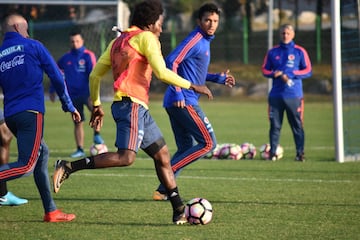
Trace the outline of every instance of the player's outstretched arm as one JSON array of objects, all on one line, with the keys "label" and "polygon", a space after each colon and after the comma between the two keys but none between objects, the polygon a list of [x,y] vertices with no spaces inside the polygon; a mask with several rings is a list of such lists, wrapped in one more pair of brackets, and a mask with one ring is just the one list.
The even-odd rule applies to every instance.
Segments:
[{"label": "player's outstretched arm", "polygon": [[212,100],[213,98],[212,92],[210,91],[206,85],[196,85],[191,83],[190,89],[191,89],[198,93],[202,94],[207,95],[209,100]]}]

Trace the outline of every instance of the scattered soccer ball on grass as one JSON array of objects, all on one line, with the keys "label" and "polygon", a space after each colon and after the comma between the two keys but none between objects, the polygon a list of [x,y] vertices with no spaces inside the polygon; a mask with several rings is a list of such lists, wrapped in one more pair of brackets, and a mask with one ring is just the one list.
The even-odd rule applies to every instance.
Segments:
[{"label": "scattered soccer ball on grass", "polygon": [[251,143],[246,142],[242,144],[241,144],[242,158],[243,159],[254,159],[256,155],[256,149],[255,145]]},{"label": "scattered soccer ball on grass", "polygon": [[189,223],[193,225],[204,225],[209,223],[212,219],[213,213],[212,206],[209,201],[203,198],[194,198],[187,202],[187,203],[185,207],[185,215]]},{"label": "scattered soccer ball on grass", "polygon": [[[268,144],[263,144],[260,148],[260,155],[261,159],[265,160],[269,160],[270,158],[270,144],[266,143]],[[277,160],[281,159],[283,156],[284,150],[282,146],[280,145],[278,145],[276,150],[276,154]]]},{"label": "scattered soccer ball on grass", "polygon": [[222,147],[222,144],[217,144],[214,149],[213,149],[211,158],[215,159],[219,159],[220,151]]},{"label": "scattered soccer ball on grass", "polygon": [[225,159],[240,160],[242,157],[243,156],[241,148],[238,144],[230,143],[228,144],[224,144],[221,148],[219,152],[219,158],[221,159]]},{"label": "scattered soccer ball on grass", "polygon": [[90,155],[93,156],[103,153],[109,152],[108,151],[108,150],[107,146],[103,143],[104,144],[93,144],[90,148]]}]

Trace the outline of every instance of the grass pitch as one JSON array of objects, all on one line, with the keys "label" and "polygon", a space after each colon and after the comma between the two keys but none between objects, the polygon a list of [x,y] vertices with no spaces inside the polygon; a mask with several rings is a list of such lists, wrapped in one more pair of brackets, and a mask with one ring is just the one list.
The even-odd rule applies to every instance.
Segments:
[{"label": "grass pitch", "polygon": [[[16,207],[0,207],[0,214],[2,221],[0,228],[1,239],[162,239],[352,239],[360,239],[360,163],[335,163],[334,156],[333,109],[331,102],[310,102],[305,104],[306,163],[294,162],[295,152],[293,140],[288,124],[285,118],[280,142],[284,149],[284,158],[276,162],[263,161],[258,157],[253,160],[208,160],[202,159],[184,169],[177,181],[183,198],[188,200],[194,197],[204,197],[212,203],[214,211],[213,220],[210,224],[203,226],[174,226],[171,222],[171,208],[169,202],[153,202],[151,196],[158,183],[152,162],[143,152],[139,152],[137,161],[130,167],[80,171],[72,175],[64,184],[59,193],[54,195],[57,206],[67,212],[77,213],[77,218],[72,223],[42,223],[43,212],[41,203],[32,176],[8,182],[9,190],[22,197],[29,199],[28,205]],[[213,126],[219,143],[232,142],[236,143],[251,142],[257,147],[268,141],[267,101],[253,101],[238,99],[208,101],[204,99],[200,103]],[[72,125],[69,115],[61,112],[59,103],[47,103],[47,110],[45,122],[45,140],[50,148],[49,175],[53,172],[53,164],[58,157],[68,159],[69,154],[75,150]],[[150,111],[162,130],[172,154],[175,150],[175,145],[167,116],[159,101],[152,101]],[[113,145],[115,130],[110,111],[110,103],[105,103],[106,118],[102,133],[110,150],[115,150]],[[87,151],[91,144],[92,133],[90,127],[85,127]],[[13,141],[11,159],[16,159],[16,141]]]}]

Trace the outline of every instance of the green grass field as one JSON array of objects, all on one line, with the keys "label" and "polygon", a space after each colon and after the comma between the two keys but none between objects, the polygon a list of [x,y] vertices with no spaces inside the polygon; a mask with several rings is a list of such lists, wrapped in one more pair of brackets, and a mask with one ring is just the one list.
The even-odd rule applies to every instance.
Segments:
[{"label": "green grass field", "polygon": [[[295,148],[290,130],[285,118],[280,144],[284,147],[284,158],[276,162],[263,161],[259,159],[234,161],[230,160],[200,160],[186,168],[178,179],[178,186],[184,199],[188,200],[194,197],[204,197],[212,203],[214,211],[213,220],[210,224],[202,226],[176,226],[172,224],[170,202],[152,202],[152,193],[158,184],[152,162],[143,152],[139,152],[137,161],[131,167],[80,171],[71,176],[64,184],[60,192],[54,196],[57,206],[65,211],[77,213],[77,218],[72,223],[42,223],[43,210],[33,179],[29,177],[9,182],[9,190],[30,200],[27,205],[16,207],[0,207],[0,238],[4,240],[11,239],[151,239],[332,239],[360,239],[360,163],[337,163],[334,158],[333,107],[330,101],[305,102],[306,163],[299,163],[294,161]],[[219,143],[231,142],[240,143],[250,141],[258,147],[268,141],[267,101],[251,101],[247,99],[215,100],[210,102],[203,98],[201,105],[212,123]],[[48,103],[45,124],[45,139],[50,149],[49,173],[52,174],[54,161],[59,158],[66,158],[74,149],[73,130],[69,115],[61,112],[59,103]],[[153,101],[150,107],[153,116],[162,130],[168,143],[170,151],[174,153],[175,147],[167,116],[159,101]],[[105,103],[106,118],[102,133],[110,150],[116,150],[113,146],[115,130],[110,111],[110,103]],[[91,143],[91,129],[86,126],[87,150]],[[12,158],[16,159],[16,145],[14,140]]]}]

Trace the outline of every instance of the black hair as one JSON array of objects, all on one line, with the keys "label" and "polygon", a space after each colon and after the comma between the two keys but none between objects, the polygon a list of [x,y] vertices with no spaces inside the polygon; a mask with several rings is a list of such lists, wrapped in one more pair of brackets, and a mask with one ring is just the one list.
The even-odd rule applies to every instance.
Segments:
[{"label": "black hair", "polygon": [[206,12],[215,13],[219,15],[220,15],[221,11],[219,7],[216,4],[212,3],[206,3],[200,7],[198,11],[198,19],[200,19],[200,21]]},{"label": "black hair", "polygon": [[147,0],[137,4],[134,9],[132,18],[131,23],[131,25],[134,25],[142,29],[149,26],[149,25],[154,24],[158,20],[160,15],[163,14],[163,8],[162,3],[158,0]]},{"label": "black hair", "polygon": [[81,35],[81,29],[77,27],[73,27],[75,28],[71,29],[70,33],[69,31],[69,36],[72,36],[70,37],[77,35]]}]

